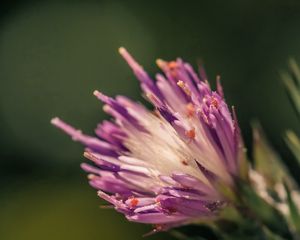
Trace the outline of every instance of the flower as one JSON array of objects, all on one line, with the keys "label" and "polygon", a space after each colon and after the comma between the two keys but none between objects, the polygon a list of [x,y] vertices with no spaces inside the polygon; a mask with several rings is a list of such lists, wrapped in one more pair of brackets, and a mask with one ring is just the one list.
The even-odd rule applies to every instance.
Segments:
[{"label": "flower", "polygon": [[168,62],[158,59],[157,64],[165,74],[158,73],[154,82],[150,77],[124,48],[120,48],[119,52],[127,62],[140,82],[144,94],[154,107],[154,111],[150,111],[142,105],[123,96],[109,97],[98,91],[93,92],[95,96],[104,103],[104,111],[112,116],[113,120],[100,122],[95,131],[96,137],[86,135],[57,118],[51,119],[53,124],[71,136],[74,141],[79,141],[86,147],[84,156],[90,160],[92,164],[82,163],[82,168],[89,173],[88,178],[91,185],[98,190],[98,195],[113,205],[116,210],[124,214],[128,220],[155,225],[155,231],[163,230],[202,219],[214,217],[226,204],[226,197],[219,191],[215,183],[219,182],[230,187],[234,185],[234,179],[239,176],[241,163],[240,156],[242,144],[235,114],[231,114],[224,100],[222,86],[217,78],[217,92],[211,90],[204,71],[201,67],[199,77],[190,65],[179,58],[175,61]]}]

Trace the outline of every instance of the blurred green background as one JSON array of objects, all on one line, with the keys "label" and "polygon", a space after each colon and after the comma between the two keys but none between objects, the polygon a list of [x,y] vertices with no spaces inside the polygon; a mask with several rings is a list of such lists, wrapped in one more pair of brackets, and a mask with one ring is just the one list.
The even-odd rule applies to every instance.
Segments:
[{"label": "blurred green background", "polygon": [[[282,139],[283,131],[289,127],[299,133],[299,124],[286,95],[278,74],[279,70],[286,68],[288,58],[292,56],[300,62],[300,2],[288,0],[252,1],[130,1],[92,1],[88,0],[34,1],[2,1],[0,8],[0,188],[0,240],[29,240],[42,239],[46,240],[87,239],[140,239],[150,228],[146,226],[126,222],[122,216],[111,210],[102,210],[97,207],[103,203],[88,185],[79,165],[84,160],[81,147],[49,124],[51,118],[57,115],[90,134],[98,122],[107,117],[102,112],[101,104],[91,95],[94,89],[101,90],[109,95],[124,94],[141,101],[139,86],[132,73],[117,52],[118,46],[125,46],[152,75],[156,72],[155,59],[159,57],[167,60],[180,56],[194,64],[199,59],[203,59],[212,83],[216,74],[220,74],[228,103],[236,106],[241,127],[247,144],[251,151],[251,132],[249,121],[254,118],[259,119],[272,143],[293,169],[293,160]],[[165,234],[158,234],[148,239],[173,239]]]}]

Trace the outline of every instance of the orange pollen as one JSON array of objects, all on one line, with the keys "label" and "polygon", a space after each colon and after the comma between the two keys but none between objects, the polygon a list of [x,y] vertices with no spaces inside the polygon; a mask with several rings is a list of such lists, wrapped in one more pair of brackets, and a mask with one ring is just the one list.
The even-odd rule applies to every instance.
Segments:
[{"label": "orange pollen", "polygon": [[195,112],[195,108],[193,104],[192,103],[188,103],[186,106],[187,114],[188,117],[190,117],[194,116]]},{"label": "orange pollen", "polygon": [[192,129],[185,132],[186,136],[191,139],[194,139],[196,135],[195,130],[195,128],[192,128]]},{"label": "orange pollen", "polygon": [[169,68],[170,72],[172,76],[172,77],[176,78],[177,76],[177,72],[178,64],[174,61],[170,61],[172,62],[168,62],[167,64]]},{"label": "orange pollen", "polygon": [[137,198],[132,198],[130,201],[131,208],[132,207],[136,207],[138,205],[139,201]]},{"label": "orange pollen", "polygon": [[157,231],[161,231],[163,229],[163,225],[161,224],[158,224],[154,225],[155,230]]},{"label": "orange pollen", "polygon": [[176,69],[178,66],[177,62],[173,61],[169,61],[171,62],[168,62],[168,67],[172,70]]},{"label": "orange pollen", "polygon": [[218,101],[214,98],[212,98],[211,104],[216,108],[218,108]]},{"label": "orange pollen", "polygon": [[188,166],[188,162],[186,160],[182,160],[181,163],[186,166]]}]

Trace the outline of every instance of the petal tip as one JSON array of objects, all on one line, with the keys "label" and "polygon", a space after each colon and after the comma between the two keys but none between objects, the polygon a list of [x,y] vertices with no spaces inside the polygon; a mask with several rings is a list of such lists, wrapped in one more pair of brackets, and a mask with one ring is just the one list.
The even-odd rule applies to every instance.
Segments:
[{"label": "petal tip", "polygon": [[50,122],[51,124],[56,125],[58,124],[56,123],[60,122],[60,119],[58,117],[55,117],[51,119]]},{"label": "petal tip", "polygon": [[94,90],[93,93],[94,96],[98,97],[102,95],[100,91],[96,90]]},{"label": "petal tip", "polygon": [[157,60],[156,58],[156,63],[158,67],[162,68],[164,65],[165,61],[159,58]]},{"label": "petal tip", "polygon": [[122,55],[126,53],[128,51],[123,47],[119,47],[118,52]]}]

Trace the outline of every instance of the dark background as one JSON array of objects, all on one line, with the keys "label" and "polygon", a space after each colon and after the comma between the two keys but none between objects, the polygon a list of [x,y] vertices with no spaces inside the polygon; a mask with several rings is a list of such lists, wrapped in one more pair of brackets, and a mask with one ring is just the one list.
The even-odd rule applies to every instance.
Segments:
[{"label": "dark background", "polygon": [[[271,142],[297,175],[291,156],[282,139],[285,129],[292,129],[299,132],[299,123],[288,100],[278,73],[287,68],[287,59],[293,57],[300,62],[300,1],[248,1],[85,1],[8,1],[0,4],[0,188],[0,240],[9,240],[126,239],[142,239],[141,235],[149,231],[149,227],[125,221],[123,217],[112,210],[102,210],[97,207],[103,202],[96,197],[96,191],[89,187],[79,165],[84,160],[81,147],[50,125],[50,119],[57,115],[90,134],[98,122],[107,117],[102,112],[102,106],[91,93],[96,88],[110,95],[124,94],[141,101],[138,83],[130,70],[117,52],[118,46],[125,46],[152,75],[156,72],[155,59],[159,57],[168,60],[180,56],[194,64],[199,59],[203,59],[213,86],[216,74],[220,74],[228,103],[236,107],[245,140],[251,151],[251,137],[250,120],[256,118],[260,120]],[[167,239],[167,235],[159,234],[148,239]]]}]

